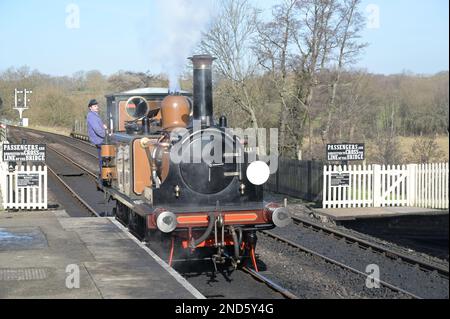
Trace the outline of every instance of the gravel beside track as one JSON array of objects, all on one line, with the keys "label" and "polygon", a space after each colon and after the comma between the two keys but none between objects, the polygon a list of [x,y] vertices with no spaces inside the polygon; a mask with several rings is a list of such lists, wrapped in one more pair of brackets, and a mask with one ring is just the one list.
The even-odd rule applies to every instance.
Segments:
[{"label": "gravel beside track", "polygon": [[274,240],[263,235],[259,234],[257,254],[258,258],[259,267],[268,270],[264,274],[289,290],[300,298],[309,299],[358,299],[362,298],[379,299],[410,299],[410,297],[401,293],[395,292],[383,286],[377,289],[368,289],[366,286],[366,277],[355,274],[338,266],[329,263],[320,258],[307,254],[280,242]]},{"label": "gravel beside track", "polygon": [[301,228],[295,225],[292,225],[284,229],[276,229],[272,232],[299,244],[305,247],[347,265],[360,271],[365,272],[367,267],[372,264],[379,266],[380,272],[380,279],[394,285],[423,298],[448,298],[448,279],[443,278],[435,272],[427,272],[405,263],[401,261],[393,260],[383,255],[375,253],[369,250],[363,250],[357,245],[348,244],[345,240],[336,240],[336,239],[305,228]]}]

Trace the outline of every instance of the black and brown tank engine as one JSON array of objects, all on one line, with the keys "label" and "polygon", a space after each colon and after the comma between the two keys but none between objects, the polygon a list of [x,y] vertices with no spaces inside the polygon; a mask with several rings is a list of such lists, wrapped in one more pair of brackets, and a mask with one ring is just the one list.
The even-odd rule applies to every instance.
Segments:
[{"label": "black and brown tank engine", "polygon": [[[102,147],[103,167],[102,177],[107,195],[117,200],[116,218],[143,240],[162,239],[171,243],[169,260],[171,264],[175,245],[191,252],[199,248],[214,248],[213,258],[215,262],[224,262],[229,255],[236,265],[243,256],[251,256],[255,265],[254,252],[257,231],[287,226],[291,220],[288,210],[276,204],[264,204],[262,185],[253,185],[247,177],[248,160],[252,157],[242,139],[226,129],[226,120],[223,116],[217,126],[214,121],[212,87],[212,58],[209,54],[191,57],[194,69],[194,86],[193,99],[187,94],[168,94],[156,104],[151,96],[132,96],[126,102],[118,101],[116,96],[108,97],[108,111],[114,131],[107,144]],[[123,105],[136,114],[123,123],[114,116],[121,115],[117,108]],[[154,103],[152,108],[149,101]]]}]

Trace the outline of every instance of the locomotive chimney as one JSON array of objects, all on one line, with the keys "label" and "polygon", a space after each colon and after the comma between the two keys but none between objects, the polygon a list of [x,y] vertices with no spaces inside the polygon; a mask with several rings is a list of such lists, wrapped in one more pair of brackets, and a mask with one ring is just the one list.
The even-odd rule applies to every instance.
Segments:
[{"label": "locomotive chimney", "polygon": [[193,62],[194,74],[193,99],[194,97],[193,114],[194,120],[201,121],[202,127],[208,127],[213,125],[213,107],[212,84],[212,63],[216,59],[209,55],[196,55],[189,59]]}]

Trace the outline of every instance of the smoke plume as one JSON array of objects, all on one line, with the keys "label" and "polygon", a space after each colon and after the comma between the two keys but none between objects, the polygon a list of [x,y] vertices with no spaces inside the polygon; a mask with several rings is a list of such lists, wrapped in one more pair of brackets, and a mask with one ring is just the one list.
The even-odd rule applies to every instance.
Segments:
[{"label": "smoke plume", "polygon": [[154,29],[149,32],[160,33],[158,37],[160,40],[153,45],[152,58],[157,59],[163,67],[163,71],[167,73],[170,83],[170,92],[180,92],[180,84],[179,79],[187,63],[187,58],[192,55],[195,48],[199,43],[201,39],[201,34],[207,30],[207,27],[213,16],[214,8],[214,0],[157,0],[157,20],[152,23]]}]

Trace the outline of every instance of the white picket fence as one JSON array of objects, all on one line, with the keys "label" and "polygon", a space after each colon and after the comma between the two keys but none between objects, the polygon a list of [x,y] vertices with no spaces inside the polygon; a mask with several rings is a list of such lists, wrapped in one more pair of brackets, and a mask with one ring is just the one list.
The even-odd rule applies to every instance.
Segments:
[{"label": "white picket fence", "polygon": [[[0,142],[0,202],[3,209],[21,209],[25,210],[40,209],[48,209],[47,194],[47,168],[45,165],[41,166],[26,166],[18,165],[13,172],[9,171],[8,163],[4,163],[2,160],[3,155],[2,152],[3,147]],[[36,182],[37,186],[22,186],[19,182],[31,177]]]},{"label": "white picket fence", "polygon": [[[347,208],[370,207],[393,207],[405,206],[426,208],[449,209],[449,182],[448,178],[449,168],[449,163],[440,163],[438,164],[418,164],[385,166],[375,165],[325,166],[323,178],[323,208]],[[331,180],[337,174],[349,177],[349,186],[333,186]]]},{"label": "white picket fence", "polygon": [[8,133],[8,129],[6,125],[6,124],[0,122],[0,145],[2,141],[3,142],[7,142]]}]

